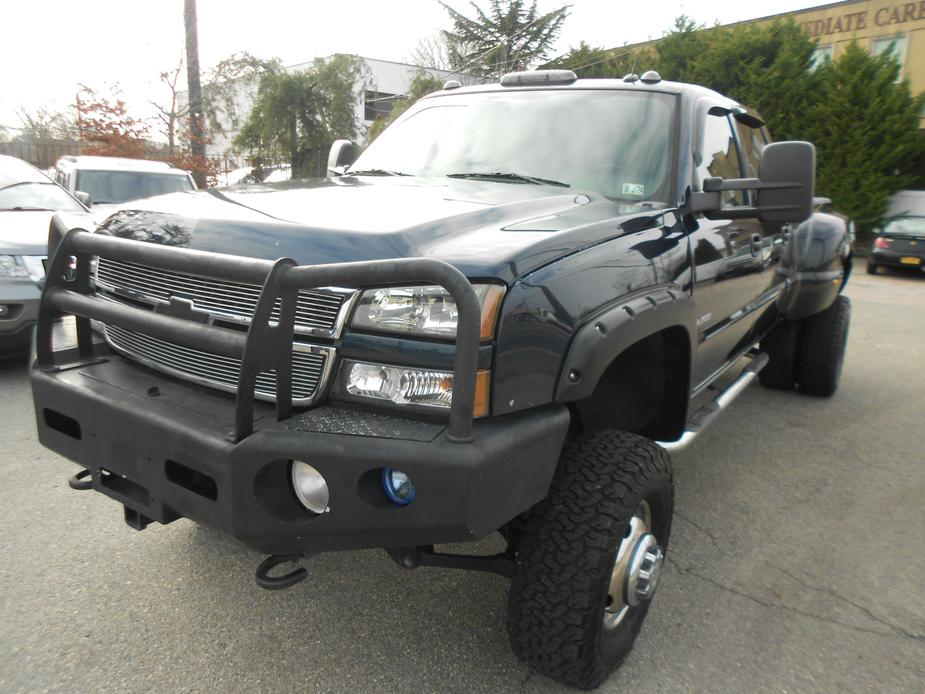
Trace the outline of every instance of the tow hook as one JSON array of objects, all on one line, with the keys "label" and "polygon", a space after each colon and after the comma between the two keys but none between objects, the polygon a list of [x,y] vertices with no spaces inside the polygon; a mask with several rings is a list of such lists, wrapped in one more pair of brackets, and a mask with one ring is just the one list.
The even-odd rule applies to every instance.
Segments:
[{"label": "tow hook", "polygon": [[288,555],[270,555],[258,565],[255,574],[257,585],[267,590],[279,590],[291,587],[308,577],[307,568],[301,567],[283,576],[270,576],[269,572],[279,565],[290,562],[297,562],[306,557],[296,554]]},{"label": "tow hook", "polygon": [[87,469],[82,469],[68,479],[68,483],[71,488],[78,491],[82,491],[92,489],[92,482],[91,471]]}]

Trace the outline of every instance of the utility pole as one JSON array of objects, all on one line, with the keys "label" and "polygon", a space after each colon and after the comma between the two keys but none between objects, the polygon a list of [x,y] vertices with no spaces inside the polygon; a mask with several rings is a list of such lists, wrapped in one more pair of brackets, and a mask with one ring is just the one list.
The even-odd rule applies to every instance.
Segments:
[{"label": "utility pole", "polygon": [[[198,47],[196,0],[184,0],[184,18],[186,37],[187,71],[189,100],[190,134],[190,150],[193,157],[205,159],[205,139],[203,109]],[[203,171],[198,170],[193,173],[198,186],[205,187],[206,179]]]}]

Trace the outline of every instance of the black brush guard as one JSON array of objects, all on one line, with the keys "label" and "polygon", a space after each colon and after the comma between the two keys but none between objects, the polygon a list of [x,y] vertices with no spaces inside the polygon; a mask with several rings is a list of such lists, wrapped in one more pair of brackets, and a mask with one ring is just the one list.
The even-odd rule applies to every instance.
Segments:
[{"label": "black brush guard", "polygon": [[[229,534],[260,551],[285,556],[370,547],[407,548],[395,555],[432,565],[438,559],[418,555],[417,547],[482,538],[546,496],[569,423],[568,411],[561,404],[539,407],[520,413],[472,421],[481,323],[479,300],[465,276],[444,261],[418,258],[303,267],[288,259],[269,261],[164,246],[75,230],[57,234],[54,225],[49,245],[55,249],[48,271],[36,335],[36,356],[31,375],[39,438],[44,445],[86,468],[70,481],[74,489],[94,489],[123,504],[127,523],[136,529],[185,517]],[[297,290],[332,285],[362,288],[422,283],[442,285],[455,299],[459,311],[452,400],[447,423],[366,409],[335,402],[293,413],[289,375]],[[207,324],[188,303],[169,302],[148,310],[94,296],[90,264],[95,256],[263,286],[247,332]],[[235,399],[150,370],[93,343],[92,319],[242,362]],[[317,515],[302,509],[289,486],[287,461],[306,458],[324,475],[332,494],[330,508]],[[413,504],[398,508],[386,500],[377,471],[396,466],[414,478],[418,493]],[[76,315],[78,347],[54,352],[53,328],[57,317]],[[275,369],[276,407],[254,402],[256,376]],[[346,421],[346,429],[326,426],[328,421]]]},{"label": "black brush guard", "polygon": [[[78,353],[83,361],[94,358],[90,320],[96,320],[241,362],[236,399],[233,441],[241,441],[253,433],[254,390],[259,372],[275,370],[277,422],[293,416],[291,389],[291,353],[298,290],[326,286],[363,288],[426,283],[442,286],[455,299],[458,315],[452,396],[447,438],[456,443],[471,441],[480,333],[480,303],[470,283],[460,271],[444,261],[427,258],[409,258],[303,266],[288,258],[271,261],[165,246],[72,229],[60,238],[49,265],[36,333],[37,367],[48,372],[57,369],[53,341],[53,322],[62,315],[76,316]],[[151,311],[94,297],[91,282],[91,261],[95,256],[161,268],[166,270],[214,277],[263,286],[250,324],[246,332],[211,325],[184,318],[179,310],[170,315],[167,305]],[[279,318],[270,323],[273,308],[280,305]]]}]

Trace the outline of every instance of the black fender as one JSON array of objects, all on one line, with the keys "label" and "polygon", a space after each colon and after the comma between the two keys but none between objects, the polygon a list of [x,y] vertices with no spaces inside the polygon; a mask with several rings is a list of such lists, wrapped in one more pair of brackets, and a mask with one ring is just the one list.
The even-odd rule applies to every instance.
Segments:
[{"label": "black fender", "polygon": [[798,320],[824,310],[830,306],[844,286],[851,258],[850,221],[839,215],[817,212],[791,230],[784,247],[778,272],[784,277],[785,288],[778,300],[778,307],[781,314],[791,320]]},{"label": "black fender", "polygon": [[657,333],[670,329],[682,330],[686,337],[688,348],[688,363],[683,365],[685,370],[684,394],[689,393],[696,338],[696,318],[692,297],[677,286],[652,288],[624,298],[612,304],[594,316],[576,331],[563,363],[558,380],[555,397],[555,402],[569,402],[584,399],[591,395],[608,366],[629,347]]}]

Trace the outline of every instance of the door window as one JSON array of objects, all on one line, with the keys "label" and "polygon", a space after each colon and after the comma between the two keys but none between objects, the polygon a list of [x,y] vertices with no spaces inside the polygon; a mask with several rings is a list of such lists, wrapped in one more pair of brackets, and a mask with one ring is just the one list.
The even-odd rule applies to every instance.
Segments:
[{"label": "door window", "polygon": [[738,121],[735,121],[736,128],[738,135],[743,157],[745,167],[745,177],[757,178],[759,172],[761,153],[765,145],[765,140],[763,134],[760,129],[750,127]]},{"label": "door window", "polygon": [[[698,177],[701,187],[704,179],[711,177],[721,177],[725,179],[733,179],[742,177],[741,168],[738,152],[727,114],[716,115],[710,114],[706,116],[700,153],[698,154],[697,169]],[[746,202],[744,191],[724,191],[721,193],[724,206],[744,206]]]}]

